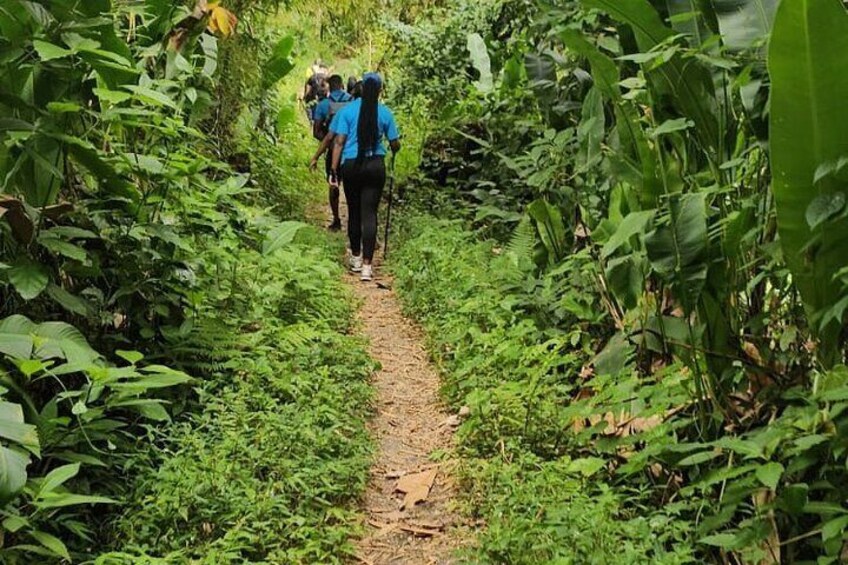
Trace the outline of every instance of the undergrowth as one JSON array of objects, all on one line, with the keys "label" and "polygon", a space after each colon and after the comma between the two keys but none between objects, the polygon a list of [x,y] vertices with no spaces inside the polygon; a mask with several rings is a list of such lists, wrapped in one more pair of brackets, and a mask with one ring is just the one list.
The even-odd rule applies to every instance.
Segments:
[{"label": "undergrowth", "polygon": [[449,222],[421,216],[403,222],[402,244],[393,259],[398,289],[407,312],[422,321],[427,330],[430,348],[443,372],[445,397],[457,408],[466,404],[471,412],[458,431],[459,447],[464,463],[462,472],[470,513],[484,523],[472,561],[494,563],[694,563],[690,524],[678,518],[679,508],[672,504],[660,511],[649,506],[650,493],[617,489],[602,478],[607,465],[602,458],[587,455],[591,447],[566,432],[574,417],[566,410],[570,396],[579,386],[577,376],[589,357],[598,329],[592,327],[593,297],[582,289],[590,281],[581,275],[579,257],[568,264],[574,271],[567,287],[556,283],[556,276],[528,277],[515,253],[476,240],[473,232],[465,231],[461,222]]},{"label": "undergrowth", "polygon": [[[367,379],[373,367],[359,340],[347,335],[352,319],[352,305],[339,281],[339,267],[327,257],[334,253],[326,244],[296,245],[265,259],[255,252],[243,252],[234,289],[237,293],[230,311],[244,314],[227,320],[229,340],[211,347],[227,351],[196,391],[203,409],[163,431],[161,447],[135,462],[139,472],[126,513],[117,518],[113,536],[121,552],[101,556],[99,563],[134,562],[144,556],[162,556],[168,562],[220,563],[224,562],[321,563],[341,562],[351,549],[346,545],[354,524],[351,504],[365,486],[371,445],[364,426],[371,394]],[[321,242],[324,236],[310,229],[308,240]],[[218,314],[211,308],[205,315],[212,322]]]}]

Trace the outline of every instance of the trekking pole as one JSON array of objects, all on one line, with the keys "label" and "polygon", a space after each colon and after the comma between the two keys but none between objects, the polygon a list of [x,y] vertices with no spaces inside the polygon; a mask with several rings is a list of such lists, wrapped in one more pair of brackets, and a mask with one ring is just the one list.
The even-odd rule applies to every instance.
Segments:
[{"label": "trekking pole", "polygon": [[384,260],[388,258],[388,248],[389,238],[391,219],[391,215],[395,177],[395,159],[396,155],[393,150],[390,167],[389,185],[388,200],[387,215],[384,236],[384,249],[383,256]]}]

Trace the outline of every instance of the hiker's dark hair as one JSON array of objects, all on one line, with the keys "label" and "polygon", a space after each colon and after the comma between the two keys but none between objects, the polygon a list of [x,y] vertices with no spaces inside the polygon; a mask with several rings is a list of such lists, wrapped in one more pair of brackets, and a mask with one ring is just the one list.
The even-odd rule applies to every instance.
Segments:
[{"label": "hiker's dark hair", "polygon": [[367,80],[363,82],[362,93],[362,100],[358,123],[358,151],[357,162],[361,163],[367,153],[376,151],[379,140],[378,119],[378,100],[381,88],[381,86],[376,80]]},{"label": "hiker's dark hair", "polygon": [[341,90],[343,87],[343,78],[339,75],[336,74],[331,76],[328,81],[329,85],[331,91]]},{"label": "hiker's dark hair", "polygon": [[362,97],[362,93],[363,83],[362,81],[357,81],[354,85],[352,89],[351,94],[355,99],[358,99]]}]

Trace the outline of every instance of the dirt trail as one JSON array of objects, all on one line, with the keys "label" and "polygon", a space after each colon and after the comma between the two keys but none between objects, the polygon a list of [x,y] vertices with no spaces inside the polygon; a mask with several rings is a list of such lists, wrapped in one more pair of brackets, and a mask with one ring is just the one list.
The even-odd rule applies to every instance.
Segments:
[{"label": "dirt trail", "polygon": [[[381,276],[374,282],[365,284],[349,274],[349,282],[362,303],[359,315],[362,333],[370,340],[370,354],[383,365],[372,380],[377,393],[376,416],[371,424],[371,430],[379,445],[379,453],[371,472],[370,483],[364,499],[363,511],[367,534],[357,545],[357,556],[360,562],[373,565],[406,564],[447,564],[457,562],[453,554],[469,537],[454,507],[455,487],[452,478],[452,464],[447,461],[434,461],[430,456],[435,453],[449,453],[457,419],[444,411],[438,400],[439,378],[422,345],[422,334],[402,314],[388,278]],[[398,491],[398,487],[412,492],[405,495]],[[426,498],[417,504],[412,503],[417,498]]]}]

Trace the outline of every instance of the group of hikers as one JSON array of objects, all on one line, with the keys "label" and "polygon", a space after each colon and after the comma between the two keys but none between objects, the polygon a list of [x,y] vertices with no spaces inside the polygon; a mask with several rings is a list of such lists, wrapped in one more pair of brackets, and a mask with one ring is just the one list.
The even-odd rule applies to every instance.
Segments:
[{"label": "group of hikers", "polygon": [[302,95],[313,135],[320,143],[309,167],[315,172],[323,155],[325,160],[325,172],[329,189],[329,201],[333,219],[328,229],[341,230],[340,205],[340,191],[344,190],[348,211],[347,230],[350,248],[349,268],[359,274],[362,281],[370,281],[374,278],[373,265],[377,235],[378,208],[387,179],[387,169],[385,161],[387,155],[386,140],[394,156],[400,149],[400,136],[392,111],[379,101],[383,88],[383,78],[376,72],[365,73],[360,80],[350,76],[346,86],[340,74],[331,74],[331,70],[318,59],[312,67]]}]

